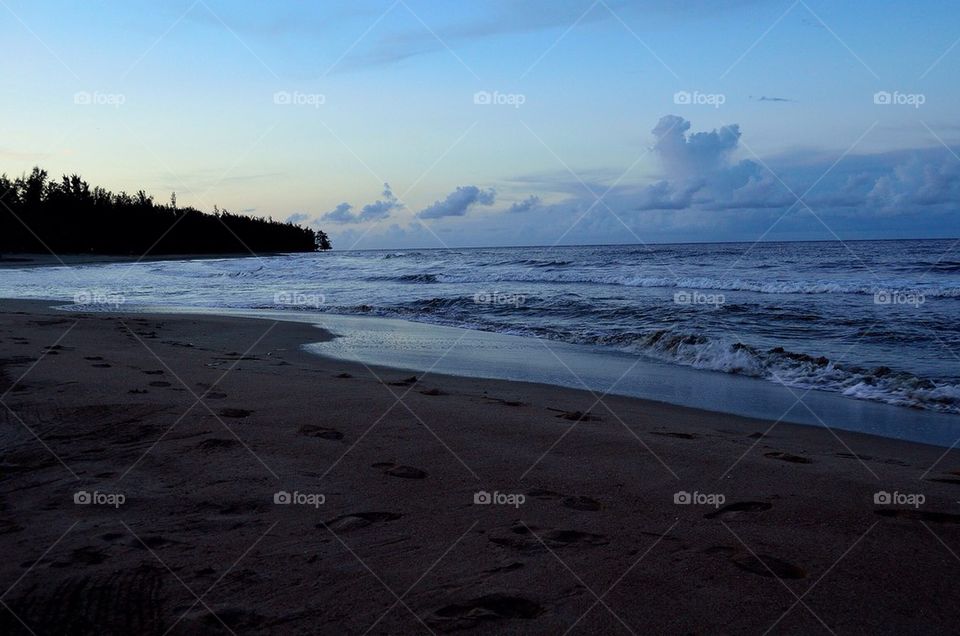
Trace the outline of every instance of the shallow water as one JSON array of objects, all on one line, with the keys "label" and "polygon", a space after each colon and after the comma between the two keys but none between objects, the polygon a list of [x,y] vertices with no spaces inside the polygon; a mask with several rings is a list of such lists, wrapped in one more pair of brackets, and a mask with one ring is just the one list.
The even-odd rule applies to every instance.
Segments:
[{"label": "shallow water", "polygon": [[339,252],[250,258],[0,269],[0,296],[80,300],[88,310],[168,305],[214,309],[256,309],[390,317],[537,338],[550,342],[585,345],[652,361],[753,378],[799,390],[813,389],[855,399],[960,414],[960,254],[954,241],[885,241],[881,242],[612,246]]}]

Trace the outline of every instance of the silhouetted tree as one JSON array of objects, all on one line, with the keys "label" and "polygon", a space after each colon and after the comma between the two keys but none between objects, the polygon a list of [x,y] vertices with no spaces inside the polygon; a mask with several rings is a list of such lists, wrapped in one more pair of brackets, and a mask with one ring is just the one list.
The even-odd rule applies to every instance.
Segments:
[{"label": "silhouetted tree", "polygon": [[100,187],[92,187],[77,175],[63,176],[59,181],[49,180],[47,172],[37,167],[28,175],[13,180],[0,174],[0,252],[42,252],[140,255],[145,253],[166,254],[301,252],[331,249],[330,241],[324,232],[263,218],[238,215],[215,207],[212,215],[190,207],[178,208],[174,193],[168,205],[159,205],[141,189],[133,197],[124,192],[115,194]]}]

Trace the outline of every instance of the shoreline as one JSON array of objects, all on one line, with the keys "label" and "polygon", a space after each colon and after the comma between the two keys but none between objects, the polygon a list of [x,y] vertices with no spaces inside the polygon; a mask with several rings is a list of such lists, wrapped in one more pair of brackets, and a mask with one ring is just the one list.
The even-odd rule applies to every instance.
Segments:
[{"label": "shoreline", "polygon": [[[603,398],[563,387],[427,374],[412,381],[404,372],[319,357],[300,347],[325,335],[311,325],[205,315],[73,313],[48,309],[43,301],[0,301],[0,394],[4,394],[0,503],[5,513],[0,535],[3,553],[21,555],[0,565],[0,580],[13,582],[0,623],[5,633],[62,631],[182,632],[228,628],[237,633],[385,632],[561,633],[573,624],[581,634],[623,631],[758,633],[774,625],[783,633],[808,633],[827,625],[836,632],[943,633],[960,621],[960,608],[947,602],[958,563],[945,546],[960,546],[960,452],[862,434],[769,422],[617,396]],[[125,497],[120,505],[73,503],[80,492]],[[482,491],[500,498],[489,505],[473,503]],[[295,495],[298,505],[275,503],[276,494]],[[923,495],[922,504],[910,505],[907,495]]]},{"label": "shoreline", "polygon": [[[247,309],[184,307],[172,306],[128,308],[119,307],[115,313],[136,315],[199,316],[263,320],[310,325],[339,332],[339,338],[301,343],[312,355],[381,369],[413,373],[425,372],[454,378],[514,382],[610,395],[706,412],[865,435],[952,449],[960,440],[960,415],[849,397],[833,391],[807,390],[778,385],[770,380],[694,368],[657,360],[641,360],[618,351],[552,341],[548,356],[537,339],[500,333],[389,317]],[[495,361],[477,355],[489,345],[499,351]],[[25,300],[70,308],[69,300]],[[403,350],[397,350],[392,341],[404,341]]]}]

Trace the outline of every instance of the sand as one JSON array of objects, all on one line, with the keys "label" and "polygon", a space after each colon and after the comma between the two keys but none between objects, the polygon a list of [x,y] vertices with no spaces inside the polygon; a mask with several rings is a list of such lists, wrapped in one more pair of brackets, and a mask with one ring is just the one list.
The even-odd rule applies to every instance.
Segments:
[{"label": "sand", "polygon": [[[722,633],[949,633],[960,623],[955,580],[960,569],[960,455],[944,448],[727,415],[549,386],[427,375],[321,359],[299,348],[329,335],[309,325],[211,316],[67,313],[38,302],[0,301],[0,555],[0,633],[137,633],[411,634],[448,632],[513,634]],[[493,503],[474,503],[478,492],[487,492]]]}]

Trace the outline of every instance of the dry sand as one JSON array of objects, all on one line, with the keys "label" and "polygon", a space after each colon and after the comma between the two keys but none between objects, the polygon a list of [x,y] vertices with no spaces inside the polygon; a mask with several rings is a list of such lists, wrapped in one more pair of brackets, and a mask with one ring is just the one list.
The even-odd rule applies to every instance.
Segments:
[{"label": "dry sand", "polygon": [[[298,345],[326,337],[310,325],[207,316],[71,314],[37,302],[0,301],[0,550],[0,633],[176,634],[181,633],[406,634],[453,631],[506,634],[729,633],[956,633],[960,620],[956,581],[960,566],[960,458],[954,451],[855,434],[760,421],[632,399],[537,385],[428,375],[410,383],[412,373],[329,361],[303,352]],[[876,491],[925,496],[923,505],[873,503]],[[724,508],[707,503],[675,504],[677,491],[724,496]],[[513,503],[474,504],[475,493],[483,489]],[[275,504],[277,491],[294,492],[301,503]],[[97,502],[74,503],[81,490]],[[557,417],[577,410],[590,418]]]}]

